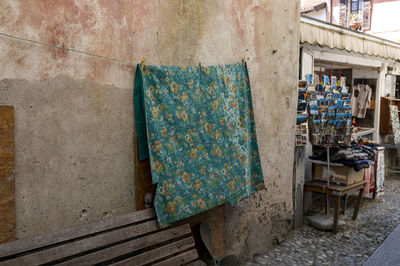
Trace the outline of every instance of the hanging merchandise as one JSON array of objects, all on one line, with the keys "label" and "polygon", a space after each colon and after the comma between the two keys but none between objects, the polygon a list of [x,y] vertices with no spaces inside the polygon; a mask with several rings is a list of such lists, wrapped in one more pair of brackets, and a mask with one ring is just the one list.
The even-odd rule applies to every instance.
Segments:
[{"label": "hanging merchandise", "polygon": [[307,74],[305,75],[307,84],[312,84],[313,82],[313,75],[311,74]]},{"label": "hanging merchandise", "polygon": [[375,175],[375,169],[374,165],[371,165],[367,168],[365,168],[364,177],[364,181],[366,182],[363,195],[365,199],[366,198],[373,198],[374,191],[376,186]]},{"label": "hanging merchandise", "polygon": [[357,84],[352,87],[351,103],[352,107],[352,115],[358,118],[365,118],[367,108],[369,108],[371,103],[372,90],[371,87],[365,84]]},{"label": "hanging merchandise", "polygon": [[323,84],[324,86],[328,86],[330,84],[330,80],[329,76],[325,75],[323,77]]},{"label": "hanging merchandise", "polygon": [[394,137],[394,141],[395,145],[400,145],[400,127],[398,111],[398,107],[395,105],[391,105],[389,106],[390,110],[390,114],[392,126]]},{"label": "hanging merchandise", "polygon": [[338,83],[336,76],[331,76],[331,86],[336,87],[334,86],[338,86],[337,82]]},{"label": "hanging merchandise", "polygon": [[[308,134],[307,121],[308,117],[307,112],[308,101],[307,100],[307,90],[304,88],[299,88],[298,91],[298,104],[297,111],[296,126],[295,145],[298,146],[303,146],[307,144],[307,138]],[[311,84],[312,82],[312,75],[308,75],[310,76],[306,76],[307,84]]]},{"label": "hanging merchandise", "polygon": [[342,76],[340,78],[340,86],[343,87],[341,88],[346,87],[346,77]]},{"label": "hanging merchandise", "polygon": [[295,134],[296,140],[295,145],[298,146],[303,146],[307,144],[307,138],[308,132],[307,127],[307,123],[301,123],[303,124],[296,125],[296,136]]},{"label": "hanging merchandise", "polygon": [[[245,62],[232,65],[214,66],[207,67],[199,66],[188,67],[140,65],[137,68],[135,83],[135,113],[136,121],[145,122],[137,125],[139,144],[140,158],[146,158],[146,149],[140,146],[148,146],[153,183],[158,183],[154,203],[156,213],[160,225],[165,225],[191,216],[227,202],[235,204],[240,200],[247,197],[253,192],[264,187],[262,171],[258,151],[249,79]],[[149,139],[147,144],[146,133]]]},{"label": "hanging merchandise", "polygon": [[384,193],[384,149],[386,148],[382,147],[377,147],[377,151],[376,166],[376,187],[375,192],[376,190],[376,196],[382,196]]},{"label": "hanging merchandise", "polygon": [[351,133],[352,129],[351,122],[351,108],[350,95],[347,87],[331,86],[328,76],[323,76],[323,85],[310,84],[307,86],[309,107],[308,109],[309,115],[309,120],[310,140],[312,144],[321,146],[337,144],[349,144],[351,140]]},{"label": "hanging merchandise", "polygon": [[319,76],[317,75],[316,74],[313,78],[314,80],[314,84],[320,84]]}]

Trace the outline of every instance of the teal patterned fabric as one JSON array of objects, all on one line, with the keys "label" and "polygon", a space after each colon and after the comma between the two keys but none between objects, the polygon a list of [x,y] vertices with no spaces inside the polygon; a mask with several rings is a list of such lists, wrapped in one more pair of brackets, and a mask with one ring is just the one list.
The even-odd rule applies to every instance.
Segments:
[{"label": "teal patterned fabric", "polygon": [[[263,179],[257,144],[248,73],[245,62],[229,65],[204,67],[200,66],[188,67],[140,65],[137,69],[135,84],[135,111],[136,121],[145,121],[145,124],[138,124],[139,151],[142,151],[141,158],[146,158],[146,147],[139,147],[147,144],[151,166],[153,183],[158,183],[154,204],[159,224],[166,225],[212,208],[228,201],[235,205],[240,200],[249,196],[252,192],[264,187]],[[146,141],[146,126],[148,143]]]}]

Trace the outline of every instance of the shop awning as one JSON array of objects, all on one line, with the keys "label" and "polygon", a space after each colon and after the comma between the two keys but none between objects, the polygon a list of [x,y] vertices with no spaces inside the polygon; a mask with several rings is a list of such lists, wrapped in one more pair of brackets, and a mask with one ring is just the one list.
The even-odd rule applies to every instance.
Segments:
[{"label": "shop awning", "polygon": [[376,56],[388,59],[400,60],[400,44],[364,33],[359,32],[339,26],[328,23],[304,16],[301,16],[300,25],[300,43],[308,43],[312,45],[319,45],[328,47],[332,49],[336,48],[368,55]]}]

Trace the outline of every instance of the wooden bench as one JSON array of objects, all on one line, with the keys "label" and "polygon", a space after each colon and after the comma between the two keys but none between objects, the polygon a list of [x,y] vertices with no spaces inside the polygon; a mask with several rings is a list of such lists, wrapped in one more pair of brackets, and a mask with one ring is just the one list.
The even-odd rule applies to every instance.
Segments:
[{"label": "wooden bench", "polygon": [[112,218],[96,223],[77,228],[73,228],[50,234],[16,241],[0,245],[0,265],[39,265],[43,264],[54,265],[92,265],[96,264],[109,265],[206,265],[199,260],[191,230],[190,225],[186,224],[174,227],[160,228],[157,223],[153,209],[147,209],[123,216]]}]

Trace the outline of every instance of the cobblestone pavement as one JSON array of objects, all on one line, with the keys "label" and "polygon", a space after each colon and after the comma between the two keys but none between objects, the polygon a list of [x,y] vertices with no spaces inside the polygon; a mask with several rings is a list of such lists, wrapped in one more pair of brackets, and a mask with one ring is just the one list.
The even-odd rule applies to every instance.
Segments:
[{"label": "cobblestone pavement", "polygon": [[385,181],[385,195],[375,200],[371,199],[363,199],[357,220],[353,221],[351,217],[355,203],[355,198],[349,203],[345,215],[341,215],[339,218],[345,221],[345,225],[340,229],[337,235],[327,232],[320,231],[310,226],[305,225],[300,229],[293,232],[291,237],[271,250],[265,255],[259,255],[255,256],[252,262],[246,263],[246,266],[264,265],[362,265],[375,250],[395,228],[400,222],[400,176],[395,177],[387,177]]}]

